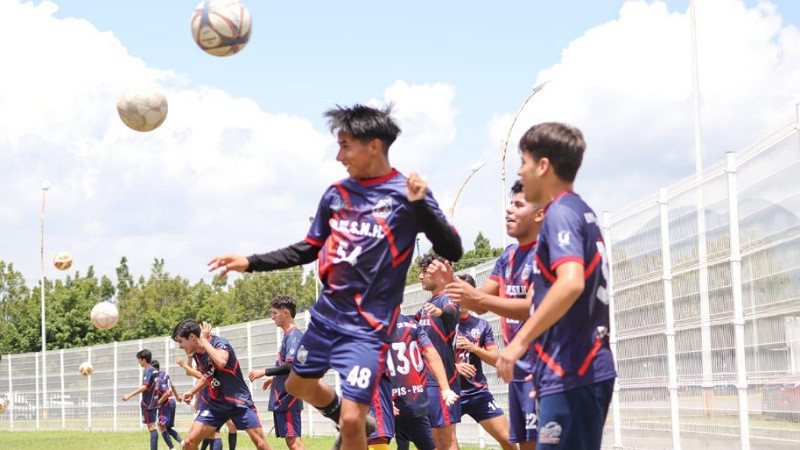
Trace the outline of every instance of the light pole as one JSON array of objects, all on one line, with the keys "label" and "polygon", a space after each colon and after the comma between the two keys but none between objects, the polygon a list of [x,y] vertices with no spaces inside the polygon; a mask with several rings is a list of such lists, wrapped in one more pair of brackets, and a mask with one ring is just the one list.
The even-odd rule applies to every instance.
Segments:
[{"label": "light pole", "polygon": [[[318,263],[318,257],[314,262],[313,271],[314,269],[314,274],[315,296],[314,301],[316,301],[319,297],[319,285],[318,272],[319,268]],[[309,224],[313,224],[315,217],[313,216],[309,216]]]},{"label": "light pole", "polygon": [[450,220],[453,221],[456,204],[462,191],[472,176],[476,173],[485,165],[485,161],[479,161],[472,166],[469,174],[464,181],[458,191],[452,206],[450,209]]},{"label": "light pole", "polygon": [[[502,146],[501,169],[502,190],[501,193],[501,211],[505,211],[507,199],[506,184],[505,162],[508,144],[512,130],[518,118],[528,103],[549,81],[546,81],[538,85],[534,86],[532,90],[520,107],[513,119],[510,125],[505,139]],[[502,225],[503,247],[504,249],[506,245],[506,228],[505,219],[503,219]]]},{"label": "light pole", "polygon": [[46,403],[47,393],[46,377],[47,372],[46,367],[46,348],[45,307],[44,264],[44,232],[45,206],[46,194],[50,187],[50,182],[46,180],[41,185],[42,192],[41,215],[40,255],[40,270],[41,277],[40,281],[41,303],[41,330],[42,352],[41,362],[42,372],[42,408],[44,409]]}]

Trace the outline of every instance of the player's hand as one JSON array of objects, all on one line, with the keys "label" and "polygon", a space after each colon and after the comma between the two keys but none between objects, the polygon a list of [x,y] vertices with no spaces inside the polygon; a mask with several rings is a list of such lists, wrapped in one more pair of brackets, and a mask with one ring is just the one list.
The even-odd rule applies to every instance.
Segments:
[{"label": "player's hand", "polygon": [[[536,398],[537,394],[535,388],[532,388],[529,394],[529,397],[532,398]],[[532,382],[533,380],[533,376],[531,373],[524,378],[525,383],[526,382]]]},{"label": "player's hand", "polygon": [[421,178],[416,172],[411,173],[407,180],[407,198],[409,202],[411,202],[424,199],[427,191],[427,185],[426,181]]},{"label": "player's hand", "polygon": [[481,293],[475,288],[465,281],[459,278],[455,278],[445,286],[448,298],[454,303],[459,304],[469,309],[473,309],[480,306],[480,297]]},{"label": "player's hand", "polygon": [[131,397],[127,394],[122,397],[122,398],[123,401],[127,402],[130,398]]},{"label": "player's hand", "polygon": [[177,357],[176,362],[177,365],[181,367],[184,367],[185,364],[185,360],[181,357]]},{"label": "player's hand", "polygon": [[441,397],[444,401],[447,407],[451,406],[458,400],[459,396],[458,394],[448,388],[449,389],[442,390],[441,393]]},{"label": "player's hand", "polygon": [[204,340],[209,340],[211,335],[212,327],[210,323],[203,321],[200,327],[201,331],[200,336],[200,338]]},{"label": "player's hand", "polygon": [[510,383],[513,377],[513,370],[517,360],[526,352],[527,348],[516,339],[513,339],[500,353],[495,365],[497,374],[497,376],[504,380],[506,383]]},{"label": "player's hand", "polygon": [[468,351],[473,354],[475,350],[475,346],[469,339],[462,335],[458,335],[456,342],[456,349],[463,349]]},{"label": "player's hand", "polygon": [[393,406],[393,412],[394,416],[398,416],[400,414],[400,410],[394,405]]},{"label": "player's hand", "polygon": [[219,268],[222,269],[216,277],[220,278],[224,276],[230,271],[243,272],[249,267],[249,262],[246,257],[238,255],[229,254],[227,255],[217,256],[211,259],[207,264],[209,268],[209,273]]},{"label": "player's hand", "polygon": [[249,373],[249,377],[250,381],[254,381],[265,376],[265,371],[261,370],[257,371],[252,371]]},{"label": "player's hand", "polygon": [[438,284],[442,284],[446,285],[450,283],[454,280],[454,274],[453,269],[449,261],[443,262],[434,259],[425,269],[428,276],[429,276]]},{"label": "player's hand", "polygon": [[194,396],[189,392],[187,392],[183,394],[183,398],[184,403],[190,404],[191,403]]},{"label": "player's hand", "polygon": [[468,363],[457,363],[456,368],[457,372],[461,375],[468,378],[473,378],[477,372],[476,367]]},{"label": "player's hand", "polygon": [[428,314],[432,316],[439,317],[442,315],[443,311],[432,303],[426,303],[423,307],[423,311]]},{"label": "player's hand", "polygon": [[273,381],[273,377],[269,377],[263,382],[262,386],[262,390],[268,390],[270,387]]}]

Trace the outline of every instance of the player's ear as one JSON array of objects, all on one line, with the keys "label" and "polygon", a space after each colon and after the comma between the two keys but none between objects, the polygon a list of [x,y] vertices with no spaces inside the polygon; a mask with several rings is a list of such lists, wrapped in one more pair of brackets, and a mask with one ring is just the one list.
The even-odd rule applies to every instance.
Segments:
[{"label": "player's ear", "polygon": [[536,161],[537,171],[540,176],[544,176],[548,171],[548,170],[552,171],[552,166],[548,157],[543,157]]},{"label": "player's ear", "polygon": [[369,153],[376,156],[384,153],[383,148],[383,144],[381,140],[377,138],[373,138],[375,139],[370,140],[368,144]]},{"label": "player's ear", "polygon": [[544,220],[545,211],[543,208],[538,208],[535,213],[534,220],[536,223],[540,223]]}]

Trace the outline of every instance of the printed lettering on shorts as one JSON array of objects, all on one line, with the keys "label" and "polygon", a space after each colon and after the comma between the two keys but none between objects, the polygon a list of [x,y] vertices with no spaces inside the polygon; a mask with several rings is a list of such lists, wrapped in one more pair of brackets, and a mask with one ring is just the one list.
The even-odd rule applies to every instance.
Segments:
[{"label": "printed lettering on shorts", "polygon": [[539,443],[546,444],[551,444],[555,445],[559,444],[562,431],[561,425],[554,421],[549,422],[540,429],[538,435]]}]

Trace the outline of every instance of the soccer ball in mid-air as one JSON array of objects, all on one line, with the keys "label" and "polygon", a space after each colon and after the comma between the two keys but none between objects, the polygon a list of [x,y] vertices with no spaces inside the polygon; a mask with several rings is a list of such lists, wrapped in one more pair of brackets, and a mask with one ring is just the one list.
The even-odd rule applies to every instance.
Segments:
[{"label": "soccer ball in mid-air", "polygon": [[119,98],[117,104],[117,111],[123,123],[130,128],[136,131],[145,132],[151,131],[157,128],[165,121],[168,110],[168,105],[165,96],[157,92],[136,92],[126,91]]},{"label": "soccer ball in mid-air", "polygon": [[73,260],[71,256],[68,252],[62,251],[58,251],[60,252],[55,253],[53,257],[53,263],[56,268],[63,271],[68,270],[71,266]]},{"label": "soccer ball in mid-air", "polygon": [[79,371],[81,375],[86,376],[90,376],[93,372],[93,366],[88,362],[83,362],[79,367]]},{"label": "soccer ball in mid-air", "polygon": [[5,399],[0,399],[0,414],[3,414],[7,408],[8,404],[8,401]]},{"label": "soccer ball in mid-air", "polygon": [[119,318],[118,308],[112,303],[105,301],[96,304],[93,308],[90,315],[92,324],[102,330],[107,330],[115,326]]},{"label": "soccer ball in mid-air", "polygon": [[217,56],[228,56],[239,52],[246,44],[250,37],[252,29],[252,23],[249,11],[239,0],[205,0],[198,5],[194,12],[191,22],[191,28],[193,37],[198,46],[207,53]]}]

